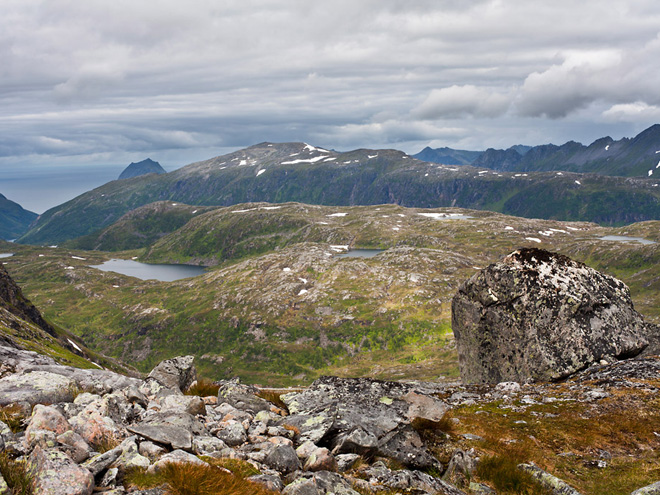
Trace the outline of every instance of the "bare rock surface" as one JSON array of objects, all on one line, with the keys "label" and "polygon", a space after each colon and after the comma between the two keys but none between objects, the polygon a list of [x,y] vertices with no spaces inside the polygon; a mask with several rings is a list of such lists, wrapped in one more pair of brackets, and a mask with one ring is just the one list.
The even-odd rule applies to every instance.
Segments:
[{"label": "bare rock surface", "polygon": [[[431,416],[436,421],[449,409],[448,405],[436,398],[425,396],[424,407],[420,407],[420,395],[412,385],[368,379],[355,379],[332,377],[322,377],[301,393],[282,396],[292,415],[285,420],[299,427],[303,438],[329,444],[334,454],[348,453],[377,454],[393,458],[405,465],[417,468],[437,467],[438,462],[426,449],[418,434],[410,425],[415,412]],[[302,416],[303,421],[295,421],[296,416]],[[315,435],[308,435],[311,430]]]},{"label": "bare rock surface", "polygon": [[463,381],[481,383],[548,381],[559,380],[602,360],[611,361],[638,356],[649,344],[649,336],[656,328],[647,324],[633,306],[628,287],[622,282],[561,255],[534,248],[525,248],[514,252],[502,260],[487,267],[462,284],[452,302],[452,327],[456,338],[461,374]]}]

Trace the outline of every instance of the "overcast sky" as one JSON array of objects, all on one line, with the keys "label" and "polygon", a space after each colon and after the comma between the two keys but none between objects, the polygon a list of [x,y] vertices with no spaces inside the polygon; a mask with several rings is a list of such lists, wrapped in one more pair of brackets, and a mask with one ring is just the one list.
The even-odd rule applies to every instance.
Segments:
[{"label": "overcast sky", "polygon": [[467,149],[504,148],[517,144],[561,143],[573,139],[588,144],[601,136],[631,137],[660,119],[660,4],[655,0],[493,0],[221,0],[2,0],[0,7],[0,165],[7,173],[46,166],[126,165],[149,156],[170,169],[260,142],[302,141],[337,150],[391,147],[414,153],[428,145]]}]

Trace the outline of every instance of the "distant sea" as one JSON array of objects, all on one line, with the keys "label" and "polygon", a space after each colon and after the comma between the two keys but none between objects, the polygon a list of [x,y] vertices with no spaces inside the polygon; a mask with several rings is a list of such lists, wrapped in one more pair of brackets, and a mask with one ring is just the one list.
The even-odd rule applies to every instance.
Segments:
[{"label": "distant sea", "polygon": [[116,179],[126,166],[115,165],[99,166],[101,165],[85,166],[77,166],[50,168],[26,168],[22,169],[18,168],[0,170],[0,193],[28,210],[40,214],[53,207],[70,200],[83,193]]}]

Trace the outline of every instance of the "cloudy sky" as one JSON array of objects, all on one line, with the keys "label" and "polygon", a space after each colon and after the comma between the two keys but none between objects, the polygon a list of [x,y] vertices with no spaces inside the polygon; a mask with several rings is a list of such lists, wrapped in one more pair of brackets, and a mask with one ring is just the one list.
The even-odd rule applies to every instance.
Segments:
[{"label": "cloudy sky", "polygon": [[303,141],[337,150],[390,147],[414,153],[428,145],[473,149],[577,140],[587,144],[602,136],[631,137],[660,119],[660,4],[655,0],[325,0],[2,0],[0,7],[0,165],[6,175],[49,167],[120,167],[149,156],[170,169],[260,142]]}]

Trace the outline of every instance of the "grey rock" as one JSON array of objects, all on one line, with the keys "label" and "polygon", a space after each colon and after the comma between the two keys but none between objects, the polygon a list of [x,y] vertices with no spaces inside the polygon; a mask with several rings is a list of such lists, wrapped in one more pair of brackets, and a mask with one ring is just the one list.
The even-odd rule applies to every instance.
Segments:
[{"label": "grey rock", "polygon": [[338,472],[345,472],[351,469],[360,458],[359,454],[341,454],[336,456],[335,457],[337,462]]},{"label": "grey rock", "polygon": [[138,404],[144,408],[146,408],[148,404],[148,400],[144,394],[139,390],[137,386],[132,385],[122,390],[127,400],[131,403]]},{"label": "grey rock", "polygon": [[74,461],[79,464],[88,459],[91,454],[92,450],[88,443],[78,434],[72,430],[69,430],[57,436],[57,441],[62,444],[63,448]]},{"label": "grey rock", "polygon": [[184,395],[180,396],[176,395],[165,396],[161,401],[161,412],[170,411],[174,411],[185,412],[192,415],[206,415],[206,410],[204,402],[201,397]]},{"label": "grey rock", "polygon": [[192,450],[192,434],[186,429],[174,426],[145,424],[144,423],[127,427],[127,430],[144,438],[163,445],[167,445],[174,449]]},{"label": "grey rock", "polygon": [[[151,463],[150,459],[141,454],[136,441],[137,437],[135,435],[127,438],[120,444],[121,454],[119,458],[110,466],[119,468],[120,473],[125,473],[127,469],[136,468],[148,468]],[[166,453],[163,448],[160,453]]]},{"label": "grey rock", "polygon": [[97,475],[106,469],[119,458],[122,453],[122,450],[119,446],[104,453],[96,455],[84,463],[83,466],[89,470],[95,476]]},{"label": "grey rock", "polygon": [[247,434],[242,424],[234,420],[230,420],[216,432],[216,436],[227,445],[232,447],[240,445],[244,443],[248,440]]},{"label": "grey rock", "polygon": [[154,380],[165,387],[183,392],[197,379],[197,375],[196,370],[193,364],[194,356],[182,356],[162,361],[150,372],[147,378]]},{"label": "grey rock", "polygon": [[305,473],[288,485],[282,491],[282,495],[360,495],[357,491],[353,490],[347,480],[340,475],[335,473],[321,471],[314,473]]},{"label": "grey rock", "polygon": [[631,493],[631,495],[660,495],[660,481],[655,483],[654,483],[645,487],[640,488]]},{"label": "grey rock", "polygon": [[[154,460],[167,452],[165,448],[154,443],[149,441],[142,441],[139,445],[139,454],[151,460]],[[194,450],[194,444],[193,447]]]},{"label": "grey rock", "polygon": [[553,495],[581,495],[579,492],[562,480],[552,475],[532,464],[520,464],[517,469],[530,473],[543,487],[552,491]]},{"label": "grey rock", "polygon": [[33,372],[18,373],[6,376],[0,379],[0,406],[9,404],[15,402],[27,402],[32,405],[43,403],[55,403],[72,398],[70,391],[76,382],[68,378],[57,374],[44,371],[31,371]]},{"label": "grey rock", "polygon": [[263,462],[271,468],[283,474],[287,474],[300,469],[302,467],[300,462],[293,447],[286,445],[276,445],[268,451]]},{"label": "grey rock", "polygon": [[10,493],[9,488],[4,478],[0,472],[0,495],[9,495]]},{"label": "grey rock", "polygon": [[406,492],[415,491],[425,493],[452,495],[466,495],[460,490],[446,482],[420,471],[400,470],[390,470],[380,461],[375,463],[364,472],[369,478],[370,485],[380,485],[389,489],[396,490],[401,490]]},{"label": "grey rock", "polygon": [[94,479],[90,471],[77,465],[71,458],[64,453],[55,449],[44,450],[38,445],[33,451],[29,458],[30,465],[34,471],[35,489],[35,495],[90,495],[94,487]]},{"label": "grey rock", "polygon": [[267,474],[260,474],[258,475],[254,475],[247,478],[248,481],[259,484],[265,487],[266,489],[279,492],[283,490],[284,485],[280,477],[275,475]]},{"label": "grey rock", "polygon": [[227,448],[227,444],[219,438],[208,436],[204,436],[200,437],[193,437],[193,452],[198,455],[207,455],[215,452],[219,452],[226,448]]},{"label": "grey rock", "polygon": [[514,252],[499,262],[488,266],[462,284],[452,302],[452,326],[456,339],[461,375],[464,381],[482,383],[546,381],[559,380],[605,358],[612,357],[621,359],[639,355],[648,345],[648,328],[642,317],[634,310],[628,287],[622,282],[561,255],[534,248],[525,248]]},{"label": "grey rock", "polygon": [[496,491],[487,485],[481,483],[471,482],[469,486],[470,491],[477,495],[497,495]]},{"label": "grey rock", "polygon": [[270,411],[271,403],[257,396],[258,389],[253,386],[242,384],[236,380],[222,382],[221,386],[218,392],[218,404],[227,403],[239,410],[248,411],[255,413],[262,411]]},{"label": "grey rock", "polygon": [[166,454],[148,468],[147,472],[152,473],[159,473],[167,463],[188,463],[201,465],[205,465],[206,463],[195,456],[182,450],[175,450],[167,454]]},{"label": "grey rock", "polygon": [[[439,462],[426,450],[418,434],[409,424],[416,417],[438,420],[450,407],[440,400],[422,393],[415,385],[367,379],[352,379],[332,377],[321,377],[302,393],[288,394],[282,396],[292,415],[282,419],[281,423],[296,425],[301,431],[300,440],[309,439],[317,443],[321,440],[331,445],[333,454],[351,453],[383,455],[393,458],[405,465],[417,469],[440,466]],[[314,435],[310,438],[308,431],[313,431]]]},{"label": "grey rock", "polygon": [[[104,487],[109,487],[114,486],[117,482],[117,478],[119,473],[119,469],[117,467],[108,469],[97,486]],[[105,491],[104,494],[107,495],[108,491]]]}]

